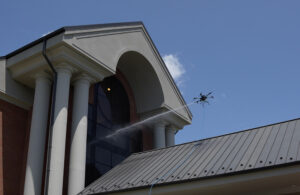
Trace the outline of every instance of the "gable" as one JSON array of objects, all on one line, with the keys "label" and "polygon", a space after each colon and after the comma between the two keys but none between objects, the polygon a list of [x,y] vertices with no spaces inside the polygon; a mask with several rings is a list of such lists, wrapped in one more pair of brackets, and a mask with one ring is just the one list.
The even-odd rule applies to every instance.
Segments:
[{"label": "gable", "polygon": [[[174,113],[184,120],[187,125],[191,122],[192,115],[188,108],[176,109],[186,104],[169,72],[144,27],[141,23],[137,23],[129,26],[110,27],[88,28],[90,27],[72,28],[73,27],[67,28],[64,37],[64,41],[79,52],[89,57],[100,64],[101,66],[105,67],[110,71],[114,73],[116,72],[119,60],[126,52],[135,52],[143,56],[151,65],[157,77],[162,89],[163,99],[159,102],[155,103],[156,106],[149,109],[145,106],[140,111],[140,113],[144,113],[163,108],[166,110],[178,109]],[[140,64],[140,66],[144,66],[144,64]],[[143,82],[142,80],[138,82]]]}]

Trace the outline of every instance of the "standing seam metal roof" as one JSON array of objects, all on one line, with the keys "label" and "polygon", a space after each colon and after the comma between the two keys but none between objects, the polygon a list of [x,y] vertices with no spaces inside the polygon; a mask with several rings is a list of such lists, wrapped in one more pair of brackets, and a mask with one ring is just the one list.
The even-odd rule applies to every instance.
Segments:
[{"label": "standing seam metal roof", "polygon": [[238,132],[188,143],[183,144],[161,149],[132,154],[121,163],[94,182],[81,192],[82,195],[100,193],[128,190],[136,188],[146,187],[150,187],[153,182],[159,180],[155,185],[165,184],[177,182],[182,182],[216,176],[242,173],[249,170],[255,170],[263,168],[269,168],[287,164],[300,162],[300,155],[299,151],[300,141],[300,118],[292,120]]}]

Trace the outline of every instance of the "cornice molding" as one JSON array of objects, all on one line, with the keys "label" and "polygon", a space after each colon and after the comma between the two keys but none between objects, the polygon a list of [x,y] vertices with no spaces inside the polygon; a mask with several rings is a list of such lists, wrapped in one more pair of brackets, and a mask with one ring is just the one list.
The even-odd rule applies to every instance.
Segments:
[{"label": "cornice molding", "polygon": [[[88,74],[92,82],[98,82],[104,79],[104,78],[113,74],[112,72],[104,67],[93,61],[85,55],[77,51],[66,43],[65,44],[61,44],[57,47],[52,48],[47,51],[50,60],[56,69],[66,69],[75,77],[79,74],[83,73]],[[47,73],[53,75],[46,61],[42,58],[40,52],[40,55],[31,56],[24,60],[15,64],[11,64],[7,69],[12,73],[12,77],[16,80],[34,89],[34,75],[41,73]]]}]

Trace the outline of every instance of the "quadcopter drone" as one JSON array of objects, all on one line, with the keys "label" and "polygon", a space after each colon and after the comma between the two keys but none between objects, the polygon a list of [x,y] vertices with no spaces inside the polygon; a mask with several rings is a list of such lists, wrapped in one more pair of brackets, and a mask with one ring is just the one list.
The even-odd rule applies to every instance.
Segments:
[{"label": "quadcopter drone", "polygon": [[199,97],[197,97],[193,98],[194,102],[198,104],[202,104],[204,107],[204,104],[209,104],[208,99],[213,99],[214,97],[213,95],[212,97],[212,92],[207,93],[209,94],[204,94],[200,93]]}]

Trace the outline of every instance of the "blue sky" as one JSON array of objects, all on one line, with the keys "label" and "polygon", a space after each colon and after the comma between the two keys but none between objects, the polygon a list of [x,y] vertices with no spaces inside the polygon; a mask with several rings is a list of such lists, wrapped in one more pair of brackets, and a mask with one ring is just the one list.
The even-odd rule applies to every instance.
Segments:
[{"label": "blue sky", "polygon": [[133,0],[110,0],[60,1],[56,0],[48,1],[25,1],[3,0],[0,15],[1,26],[0,35],[0,55],[4,55],[46,34],[63,26],[74,25],[134,21],[143,21],[159,51],[166,61],[172,71],[177,70],[176,79],[185,99],[189,102],[201,92],[214,91],[215,98],[210,105],[203,107],[197,105],[190,107],[194,116],[192,125],[186,127],[176,135],[176,143],[180,143],[228,133],[300,117],[300,1],[296,0],[251,0],[247,1],[217,0],[187,0],[183,1],[169,0],[155,0],[151,1]]}]

